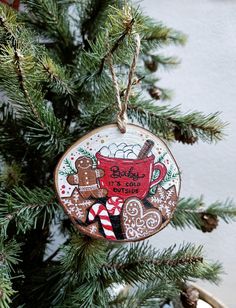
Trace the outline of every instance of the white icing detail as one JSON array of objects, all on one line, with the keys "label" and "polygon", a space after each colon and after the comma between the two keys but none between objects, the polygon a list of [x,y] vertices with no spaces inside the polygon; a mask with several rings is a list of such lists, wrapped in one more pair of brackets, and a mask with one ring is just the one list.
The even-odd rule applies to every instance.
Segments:
[{"label": "white icing detail", "polygon": [[93,190],[98,188],[98,185],[97,184],[93,184],[93,185],[79,186],[80,191],[84,192],[82,191],[88,191]]}]

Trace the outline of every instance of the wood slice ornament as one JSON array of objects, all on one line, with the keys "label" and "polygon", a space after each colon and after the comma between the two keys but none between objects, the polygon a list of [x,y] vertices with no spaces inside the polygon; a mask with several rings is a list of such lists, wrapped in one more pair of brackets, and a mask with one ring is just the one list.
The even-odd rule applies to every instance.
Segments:
[{"label": "wood slice ornament", "polygon": [[132,80],[140,49],[140,36],[135,34],[136,48],[128,76],[128,82],[124,97],[124,103],[121,102],[119,86],[112,62],[112,56],[108,53],[107,57],[115,92],[116,102],[118,106],[117,123],[101,127],[89,133],[80,139],[67,150],[57,165],[55,173],[55,184],[59,200],[67,214],[80,231],[94,238],[125,242],[142,240],[154,234],[164,228],[170,220],[177,203],[180,187],[180,176],[178,167],[169,149],[162,140],[148,131],[136,125],[127,124],[127,116],[126,111],[133,81]]},{"label": "wood slice ornament", "polygon": [[116,124],[111,124],[92,131],[80,139],[67,150],[57,165],[55,173],[55,185],[59,200],[67,214],[80,231],[94,238],[125,242],[142,240],[156,233],[165,227],[169,222],[176,207],[180,186],[180,175],[178,167],[169,149],[162,140],[145,129],[129,123],[126,127],[126,133],[122,134]]}]

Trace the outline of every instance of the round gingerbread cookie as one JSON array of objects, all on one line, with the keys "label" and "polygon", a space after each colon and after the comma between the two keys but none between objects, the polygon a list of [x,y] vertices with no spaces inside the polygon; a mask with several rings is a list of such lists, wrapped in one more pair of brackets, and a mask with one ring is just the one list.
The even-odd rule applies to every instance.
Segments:
[{"label": "round gingerbread cookie", "polygon": [[116,241],[136,241],[144,239],[163,229],[169,222],[176,207],[180,188],[180,173],[177,165],[169,149],[162,140],[145,129],[135,125],[127,124],[127,132],[123,135],[116,125],[111,124],[94,130],[81,138],[68,149],[58,163],[55,173],[55,185],[59,200],[67,214],[80,231],[92,237]]}]

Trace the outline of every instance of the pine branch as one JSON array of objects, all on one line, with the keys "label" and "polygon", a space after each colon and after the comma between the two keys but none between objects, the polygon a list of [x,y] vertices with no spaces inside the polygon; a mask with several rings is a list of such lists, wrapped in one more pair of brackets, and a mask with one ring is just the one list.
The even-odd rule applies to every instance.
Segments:
[{"label": "pine branch", "polygon": [[112,281],[120,283],[122,282],[134,284],[142,283],[146,281],[151,281],[157,278],[161,280],[164,279],[168,279],[174,281],[184,281],[188,279],[195,278],[207,279],[212,282],[216,282],[218,279],[218,275],[220,271],[220,265],[217,263],[208,263],[203,260],[202,251],[202,247],[195,247],[194,245],[188,244],[182,245],[175,253],[175,245],[161,252],[154,249],[147,244],[137,244],[135,245],[131,245],[129,249],[122,247],[115,251],[114,255],[112,255],[109,263],[103,266],[104,276],[107,280],[112,279]]},{"label": "pine branch", "polygon": [[136,290],[127,290],[127,287],[123,290],[109,303],[109,307],[115,308],[115,307],[119,308],[138,307],[151,307],[149,308],[155,307],[157,308],[162,307],[162,303],[168,298],[169,299],[174,298],[179,295],[180,291],[178,285],[174,284],[173,282],[168,280],[163,280],[161,281],[157,279],[152,282],[145,283],[137,286]]},{"label": "pine branch", "polygon": [[[171,165],[164,178],[160,183],[161,186],[162,184],[162,186],[167,183],[174,179],[175,179],[181,174],[178,172],[174,172],[173,167],[173,165]],[[151,190],[154,194],[156,191],[156,187],[152,187],[155,188]],[[156,179],[158,175],[155,171],[154,176],[156,177],[153,179]]]},{"label": "pine branch", "polygon": [[16,65],[16,67],[18,78],[20,89],[21,89],[28,104],[35,117],[42,128],[44,129],[46,128],[42,120],[38,111],[34,105],[34,104],[25,85],[25,78],[21,63],[21,57],[23,60],[23,55],[21,55],[19,50],[15,49],[14,52],[15,61],[14,62]]},{"label": "pine branch", "polygon": [[[64,126],[55,116],[54,112],[50,106],[46,106],[40,84],[43,80],[41,68],[38,64],[37,59],[37,49],[30,40],[30,34],[23,28],[16,28],[13,35],[12,30],[8,25],[7,20],[7,15],[5,11],[1,10],[0,17],[4,24],[6,35],[11,37],[11,40],[1,49],[0,60],[2,64],[0,70],[0,88],[7,94],[8,102],[11,102],[14,109],[18,111],[18,116],[24,119],[24,124],[27,123],[28,129],[28,134],[26,134],[27,142],[30,139],[32,145],[41,150],[44,156],[51,156],[56,155],[62,151],[70,138],[66,132]],[[18,81],[19,86],[15,83]],[[42,50],[39,48],[38,52]]]},{"label": "pine branch", "polygon": [[[107,291],[103,282],[101,279],[100,272],[102,265],[106,263],[108,242],[95,240],[87,236],[82,235],[77,232],[72,235],[70,243],[61,248],[61,252],[60,263],[52,268],[49,267],[47,273],[47,280],[45,283],[45,278],[42,278],[42,284],[40,289],[40,293],[36,293],[38,301],[42,304],[45,299],[50,302],[50,305],[58,305],[61,307],[68,307],[69,303],[74,302],[77,307],[81,304],[88,303],[90,308],[91,303],[95,304],[97,302],[108,301],[106,298]],[[35,298],[34,291],[31,295]]]},{"label": "pine branch", "polygon": [[103,27],[107,17],[107,14],[109,10],[109,6],[112,5],[117,4],[115,5],[119,6],[121,5],[113,0],[105,0],[101,1],[97,0],[83,0],[76,3],[79,16],[80,20],[76,20],[76,25],[81,28],[81,34],[84,45],[86,49],[88,46],[87,47],[88,40],[93,41],[100,29]]},{"label": "pine branch", "polygon": [[13,271],[15,265],[16,265],[21,261],[19,258],[19,257],[21,250],[21,245],[14,240],[4,242],[2,238],[0,241],[0,266],[4,266],[9,269],[8,270],[10,273],[10,270]]},{"label": "pine branch", "polygon": [[[9,103],[2,103],[0,110],[2,117],[0,120],[0,134],[1,136],[0,141],[0,145],[1,159],[2,157],[6,163],[12,164],[13,159],[14,160],[20,163],[23,156],[24,156],[27,150],[28,146],[27,142],[24,138],[24,135],[22,131],[22,124],[16,121],[17,114],[15,112],[12,107]],[[17,147],[13,147],[11,143],[17,144]]]},{"label": "pine branch", "polygon": [[67,245],[68,243],[69,245],[70,240],[68,239],[60,246],[49,256],[44,260],[44,263],[47,264],[47,263],[50,264],[50,263],[61,251],[62,247]]},{"label": "pine branch", "polygon": [[[25,278],[13,284],[19,292],[12,305],[19,307],[22,305],[40,307],[109,307],[126,307],[135,306],[158,307],[161,301],[178,293],[181,284],[193,279],[206,279],[216,283],[222,267],[217,263],[209,263],[203,259],[202,249],[193,245],[184,245],[179,248],[171,247],[163,251],[159,251],[144,243],[127,246],[113,245],[78,234],[73,227],[68,228],[68,240],[51,255],[47,260],[43,261],[45,243],[49,238],[49,226],[59,209],[53,191],[49,189],[56,156],[63,151],[70,142],[93,128],[115,120],[117,112],[111,78],[106,61],[108,55],[112,53],[122,96],[126,87],[127,74],[134,51],[133,33],[139,33],[142,40],[140,59],[145,61],[148,56],[159,67],[174,67],[178,62],[177,58],[161,56],[155,48],[171,44],[184,45],[185,37],[182,33],[155,22],[141,13],[128,2],[124,6],[122,1],[74,0],[25,0],[26,11],[17,16],[6,7],[0,9],[0,87],[7,97],[0,123],[0,159],[9,165],[8,175],[1,178],[0,217],[0,229],[3,237],[11,236],[15,234],[24,241],[22,249],[23,262],[18,265],[20,247],[7,240],[0,242],[0,261],[4,261],[6,272],[5,287],[0,271],[0,298],[2,293],[8,295],[3,305],[7,306],[13,293],[9,274],[9,270],[14,269],[25,274]],[[151,102],[142,100],[135,96],[135,88],[143,78],[141,89],[150,90],[159,79],[150,74],[147,67],[140,60],[136,76],[133,82],[134,93],[129,105],[129,114],[131,118],[148,127],[155,133],[169,140],[176,140],[192,144],[199,139],[213,141],[221,138],[224,124],[219,120],[217,114],[206,116],[200,113],[181,114],[178,108],[160,107]],[[215,203],[202,211],[194,207],[198,201],[182,199],[176,211],[176,217],[173,221],[174,227],[195,226],[202,229],[206,224],[206,217],[214,218],[218,215],[227,222],[235,218],[235,210],[230,202],[224,207]],[[116,283],[129,284],[136,287],[136,291],[116,297],[112,296],[110,288]],[[27,186],[22,186],[20,172],[15,171],[16,177],[10,185],[20,185],[10,190],[7,179],[9,173],[14,172],[14,162],[21,167],[25,175],[24,182]],[[157,99],[169,98],[169,91],[156,87],[161,92]],[[73,3],[75,31],[73,33],[69,7]],[[66,172],[74,172],[74,167],[68,162]],[[175,176],[171,170],[165,180]],[[31,31],[25,27],[36,29],[36,33]],[[52,259],[58,252],[58,259]],[[81,150],[81,155],[89,155]]]},{"label": "pine branch", "polygon": [[156,55],[151,55],[152,60],[156,62],[157,62],[158,66],[160,66],[164,68],[165,69],[169,69],[176,68],[180,63],[180,59],[176,57],[172,56],[167,56],[160,54]]},{"label": "pine branch", "polygon": [[224,202],[220,202],[218,201],[206,207],[202,198],[195,199],[191,198],[183,198],[179,200],[179,201],[173,217],[171,221],[171,225],[175,228],[179,228],[183,229],[186,227],[194,227],[199,229],[203,229],[206,223],[208,223],[204,221],[204,215],[210,215],[214,218],[215,217],[216,224],[211,227],[215,228],[217,225],[217,218],[221,219],[227,223],[231,222],[236,220],[236,208],[235,203],[231,200],[227,200]]},{"label": "pine branch", "polygon": [[171,56],[167,56],[160,54],[155,55],[151,54],[152,55],[147,55],[143,56],[143,61],[144,59],[145,66],[150,72],[154,72],[158,70],[159,68],[163,68],[167,70],[170,69],[176,68],[180,63],[180,60],[176,57]]},{"label": "pine branch", "polygon": [[0,33],[2,40],[4,43],[8,40],[12,40],[13,43],[15,40],[15,36],[14,31],[16,27],[16,14],[14,14],[12,10],[11,10],[6,6],[1,5],[0,8],[1,12],[0,19]]},{"label": "pine branch", "polygon": [[143,30],[143,53],[148,53],[154,49],[158,48],[159,47],[171,45],[183,45],[185,44],[187,39],[186,35],[181,32],[165,26],[160,22],[158,23],[149,17],[145,16],[140,17],[144,20],[146,26]]},{"label": "pine branch", "polygon": [[2,266],[0,268],[0,307],[3,308],[10,308],[11,306],[12,301],[11,298],[16,292],[13,290],[12,285],[8,271],[7,272],[6,267]]},{"label": "pine branch", "polygon": [[[191,144],[195,143],[200,139],[206,142],[211,142],[220,140],[223,136],[223,128],[227,125],[220,120],[217,113],[206,115],[200,112],[194,112],[182,115],[178,107],[172,108],[168,106],[157,106],[152,102],[136,97],[131,99],[128,108],[128,113],[132,121],[133,120],[137,120],[142,126],[146,125],[152,131],[165,139],[181,141],[183,143]],[[116,112],[117,112],[114,105],[109,104],[96,113],[93,107],[91,111],[84,119],[87,123],[92,112],[100,123],[106,123],[107,115],[109,114],[111,118],[115,118]],[[94,118],[92,118],[92,123],[97,123]]]},{"label": "pine branch", "polygon": [[52,190],[47,188],[43,189],[40,188],[30,189],[24,186],[13,189],[11,193],[2,193],[0,199],[0,227],[2,235],[6,234],[8,226],[11,221],[14,221],[17,227],[18,232],[22,232],[24,233],[28,230],[36,228],[39,224],[43,229],[53,218],[58,206],[55,200],[55,196]]},{"label": "pine branch", "polygon": [[[96,40],[89,42],[89,50],[77,57],[78,69],[80,73],[79,79],[80,87],[85,91],[87,83],[90,83],[94,89],[100,89],[101,98],[98,101],[104,101],[106,95],[112,91],[111,88],[112,83],[107,68],[104,69],[105,62],[109,53],[112,52],[114,59],[114,65],[119,65],[120,68],[130,68],[127,59],[133,55],[133,51],[134,43],[132,37],[132,33],[136,32],[140,33],[141,37],[145,34],[149,26],[150,20],[147,18],[142,16],[138,11],[133,8],[127,14],[128,8],[119,9],[112,7],[107,12],[107,19],[105,23],[106,31],[102,30],[96,37]],[[149,90],[150,86],[154,84],[154,78],[149,78],[149,76],[145,76],[144,71],[140,70],[138,77],[143,79],[145,77],[142,87]],[[161,99],[165,100],[171,98],[171,92],[166,89],[161,89]],[[162,56],[159,56],[159,62],[173,64],[178,60],[171,58],[168,59]],[[124,80],[125,73],[117,68],[118,80]],[[87,101],[90,101],[93,106],[93,99],[90,94],[89,100],[87,96]],[[131,30],[129,24],[135,21]],[[164,31],[164,25],[160,31]],[[89,96],[89,90],[85,92]],[[112,100],[109,96],[107,100]],[[98,70],[100,74],[96,74]]]},{"label": "pine branch", "polygon": [[[120,270],[124,271],[130,269],[128,268],[140,265],[150,264],[156,266],[167,266],[174,267],[179,265],[194,264],[199,262],[203,262],[203,257],[193,257],[192,256],[188,257],[180,258],[176,260],[169,259],[163,260],[143,259],[139,259],[129,264],[130,263],[124,264],[111,264],[113,265],[109,268],[114,268],[119,271]],[[106,266],[109,267],[109,266],[110,265]]]},{"label": "pine branch", "polygon": [[[146,243],[131,245],[128,250],[123,246],[115,250],[112,244],[109,248],[108,243],[99,241],[93,240],[85,236],[75,235],[71,243],[64,248],[60,263],[52,268],[48,268],[49,271],[46,282],[42,277],[42,283],[40,295],[37,295],[37,300],[42,304],[45,300],[50,301],[51,305],[58,305],[61,307],[67,307],[73,301],[77,306],[82,303],[87,303],[90,305],[103,304],[108,303],[111,299],[107,292],[107,287],[115,283],[126,283],[139,286],[140,283],[150,285],[151,283],[160,281],[164,284],[171,280],[172,286],[176,285],[175,290],[178,290],[178,285],[186,280],[199,278],[208,280],[212,282],[217,282],[221,268],[218,263],[208,263],[202,259],[202,247],[196,247],[190,244],[186,244],[175,250],[175,246],[169,248],[161,252],[152,248]],[[148,289],[137,299],[146,301],[145,295],[149,295],[155,290]],[[159,294],[157,290],[155,294]]]},{"label": "pine branch", "polygon": [[66,169],[62,171],[59,171],[59,174],[62,175],[66,176],[70,175],[75,174],[77,173],[76,169],[72,166],[72,162],[68,159],[66,157],[65,162]]},{"label": "pine branch", "polygon": [[158,156],[158,158],[157,162],[163,162],[164,159],[167,154],[167,152],[163,152],[163,154]]},{"label": "pine branch", "polygon": [[101,64],[98,73],[99,76],[101,74],[104,67],[105,61],[107,60],[108,56],[113,55],[113,54],[118,48],[123,41],[126,36],[127,35],[131,32],[133,24],[134,24],[134,18],[133,18],[126,24],[126,28],[123,32],[122,35],[118,38],[110,49],[101,60]]},{"label": "pine branch", "polygon": [[[173,91],[174,90],[161,87],[158,87],[158,89],[160,92],[160,99],[163,101],[167,101],[172,99],[173,95]],[[150,95],[150,90],[149,93]]]},{"label": "pine branch", "polygon": [[108,243],[95,240],[89,237],[78,234],[74,236],[73,235],[70,245],[65,246],[64,251],[65,254],[61,261],[62,267],[64,272],[69,271],[75,275],[79,270],[81,282],[86,278],[93,277],[97,276],[100,270],[101,265],[104,264],[107,255],[107,251]]},{"label": "pine branch", "polygon": [[8,165],[5,161],[2,161],[1,164],[2,164],[2,168],[0,170],[0,186],[2,190],[8,190],[14,187],[15,186],[22,185],[25,174],[22,171],[22,167],[21,165],[16,163],[17,162],[12,162],[12,163]]},{"label": "pine branch", "polygon": [[57,65],[50,57],[46,56],[44,57],[43,57],[41,61],[43,69],[46,75],[47,80],[49,84],[48,87],[52,89],[55,93],[71,98],[73,98],[75,94],[75,87],[73,82],[66,72],[62,67],[62,66]]},{"label": "pine branch", "polygon": [[177,107],[171,108],[168,106],[156,106],[150,101],[141,100],[136,98],[128,104],[128,110],[130,117],[137,120],[143,125],[147,125],[153,132],[160,135],[167,140],[171,140],[175,139],[184,143],[195,143],[199,138],[204,141],[209,142],[221,140],[223,134],[222,131],[226,124],[221,121],[218,117],[219,113],[217,113],[206,115],[200,112],[194,112],[182,115]]},{"label": "pine branch", "polygon": [[[126,59],[132,55],[134,42],[132,40],[131,35],[131,31],[133,28],[135,16],[133,18],[126,12],[127,6],[122,9],[118,9],[115,7],[110,7],[107,13],[107,18],[104,25],[104,30],[100,31],[96,37],[96,40],[88,42],[89,46],[88,51],[85,51],[81,56],[79,53],[76,61],[78,64],[83,63],[83,67],[81,67],[85,72],[79,76],[84,76],[80,83],[83,85],[92,79],[99,79],[104,82],[103,78],[108,74],[104,67],[107,59],[110,54],[112,54],[115,61],[114,62],[124,63],[123,59]],[[101,90],[104,88],[100,85]]]},{"label": "pine branch", "polygon": [[109,301],[111,296],[108,291],[100,280],[95,278],[95,279],[82,283],[72,292],[68,294],[67,295],[66,299],[62,303],[58,305],[58,308],[65,308],[88,307],[107,307],[107,305]]},{"label": "pine branch", "polygon": [[27,14],[22,14],[23,20],[40,32],[43,32],[46,36],[57,40],[57,44],[59,44],[62,48],[65,47],[73,46],[73,39],[70,31],[68,17],[68,11],[67,13],[69,2],[68,4],[52,0],[36,0],[32,1],[30,0],[26,0],[21,2],[26,5],[27,10]]},{"label": "pine branch", "polygon": [[95,165],[97,164],[96,157],[93,155],[88,151],[81,147],[78,148],[78,152],[79,152],[83,155],[92,159],[94,165]]},{"label": "pine branch", "polygon": [[215,215],[221,219],[225,221],[223,222],[229,223],[235,221],[236,217],[236,209],[235,202],[232,200],[227,199],[226,201],[222,203],[223,202],[217,201],[215,202],[208,207],[207,208],[207,214]]},{"label": "pine branch", "polygon": [[[130,277],[132,277],[134,283],[149,281],[149,285],[154,276],[156,282],[157,274],[155,268],[159,268],[160,276],[163,285],[168,277],[174,278],[170,273],[172,269],[176,271],[176,268],[180,267],[178,272],[181,277],[184,268],[186,272],[186,264],[190,263],[193,271],[193,267],[202,262],[199,255],[199,261],[197,258],[199,254],[199,250],[189,246],[184,248],[182,246],[182,252],[177,252],[174,259],[170,260],[174,248],[165,251],[161,254],[163,259],[157,257],[157,262],[152,262],[149,264],[148,260],[140,263],[137,262],[143,254],[153,257],[157,255],[157,251],[150,249],[150,246],[138,245],[133,245],[131,254],[127,252],[124,246],[108,255],[110,261],[106,261],[107,252],[105,254],[104,246],[101,247],[102,242],[93,240],[89,241],[84,235],[80,237],[76,236],[71,244],[66,246],[64,251],[65,253],[62,260],[62,266],[55,268],[55,272],[48,281],[50,281],[50,294],[55,301],[54,303],[60,303],[60,307],[68,307],[70,298],[70,304],[73,297],[73,302],[78,305],[85,302],[92,305],[102,300],[104,304],[108,302],[109,298],[105,291],[104,287],[111,282],[130,282]],[[120,266],[114,270],[122,276],[117,280],[117,273],[115,274],[112,265],[119,264],[126,264],[128,258],[130,264],[126,266]],[[205,273],[201,275],[208,276],[212,268],[206,270],[206,263],[204,266]],[[141,272],[134,274],[134,271],[138,271],[137,267],[148,272],[146,275]],[[184,254],[190,258],[189,260],[181,258]],[[143,292],[147,295],[151,290]],[[141,300],[145,301],[144,293]],[[95,262],[94,267],[90,262]],[[118,261],[115,264],[114,258]],[[121,249],[124,254],[120,254]],[[159,295],[164,293],[160,291]],[[77,286],[78,279],[80,282]],[[166,273],[169,273],[167,278]],[[44,288],[49,288],[44,285]],[[209,276],[212,277],[213,273]],[[155,294],[158,294],[157,290]]]}]

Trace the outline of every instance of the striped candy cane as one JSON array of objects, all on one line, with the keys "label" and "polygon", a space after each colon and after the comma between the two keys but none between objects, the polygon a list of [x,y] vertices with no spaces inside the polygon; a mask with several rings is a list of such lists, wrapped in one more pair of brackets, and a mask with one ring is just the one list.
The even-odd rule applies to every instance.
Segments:
[{"label": "striped candy cane", "polygon": [[90,208],[88,218],[90,222],[94,221],[94,220],[97,215],[100,219],[101,224],[105,234],[106,238],[110,240],[116,240],[116,237],[113,231],[113,228],[111,224],[110,218],[108,214],[108,212],[106,208],[103,204],[97,203]]}]

